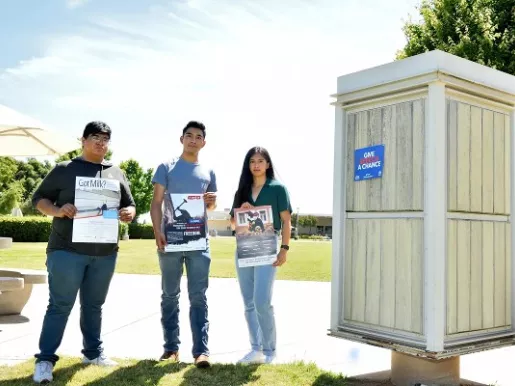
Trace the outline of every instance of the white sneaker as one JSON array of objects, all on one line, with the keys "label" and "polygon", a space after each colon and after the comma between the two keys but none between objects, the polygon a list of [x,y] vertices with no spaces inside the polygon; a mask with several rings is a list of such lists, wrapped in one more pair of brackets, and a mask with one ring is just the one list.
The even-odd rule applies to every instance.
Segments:
[{"label": "white sneaker", "polygon": [[89,359],[86,357],[83,358],[82,363],[85,364],[91,364],[100,366],[105,367],[109,367],[116,366],[119,364],[118,363],[108,358],[103,354],[100,355],[100,356],[94,359]]},{"label": "white sneaker", "polygon": [[264,356],[262,352],[263,351],[260,351],[252,350],[236,363],[240,363],[247,364],[264,363]]},{"label": "white sneaker", "polygon": [[38,383],[39,384],[47,384],[53,381],[53,377],[52,372],[54,367],[52,363],[47,361],[42,361],[35,364],[35,371],[33,377],[34,382]]},{"label": "white sneaker", "polygon": [[265,355],[264,363],[266,364],[270,364],[275,360],[276,356],[275,352],[274,354],[269,355]]}]

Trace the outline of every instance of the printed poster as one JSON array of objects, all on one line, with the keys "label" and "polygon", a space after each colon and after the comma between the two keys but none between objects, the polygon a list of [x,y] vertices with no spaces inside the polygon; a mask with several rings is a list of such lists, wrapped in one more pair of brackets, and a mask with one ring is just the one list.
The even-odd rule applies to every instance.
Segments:
[{"label": "printed poster", "polygon": [[205,202],[204,204],[203,194],[178,194],[170,193],[171,204],[171,208],[165,213],[164,232],[167,242],[165,248],[165,252],[174,252],[200,250],[206,250],[207,246],[206,231]]},{"label": "printed poster", "polygon": [[74,206],[78,209],[73,221],[73,225],[72,242],[83,243],[117,243],[119,238],[119,220],[118,216],[119,204],[121,199],[120,184],[118,180],[111,179],[84,177],[76,177],[75,198]]},{"label": "printed poster", "polygon": [[372,146],[355,150],[354,160],[355,172],[354,180],[359,181],[382,177],[384,162],[384,145]]},{"label": "printed poster", "polygon": [[274,229],[272,206],[260,206],[249,209],[244,209],[240,208],[234,210],[235,224],[235,230],[237,246],[237,261],[239,267],[246,267],[273,264],[277,259],[278,249],[278,237]]}]

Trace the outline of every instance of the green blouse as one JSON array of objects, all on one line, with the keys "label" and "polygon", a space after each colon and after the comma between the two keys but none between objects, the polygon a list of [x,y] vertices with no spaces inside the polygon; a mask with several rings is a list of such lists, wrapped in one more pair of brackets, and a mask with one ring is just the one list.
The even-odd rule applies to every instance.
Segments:
[{"label": "green blouse", "polygon": [[[281,212],[287,210],[292,214],[292,208],[288,192],[285,186],[278,181],[277,180],[268,178],[262,188],[255,202],[252,197],[252,193],[250,192],[248,200],[249,203],[254,206],[260,206],[269,205],[272,207],[274,226],[275,230],[280,231],[282,226],[282,221],[280,215]],[[233,207],[230,212],[232,218],[234,215],[234,202]]]}]

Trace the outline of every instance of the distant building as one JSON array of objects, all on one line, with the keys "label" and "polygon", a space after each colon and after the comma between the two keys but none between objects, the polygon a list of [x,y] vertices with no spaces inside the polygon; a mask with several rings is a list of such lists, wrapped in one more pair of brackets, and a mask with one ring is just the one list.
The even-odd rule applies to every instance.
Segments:
[{"label": "distant building", "polygon": [[[305,213],[301,213],[300,216],[301,217],[310,215],[315,217],[317,220],[317,225],[312,227],[305,227],[299,226],[298,233],[300,235],[320,235],[325,236],[332,237],[332,215],[316,214]],[[294,226],[296,224],[291,224]]]},{"label": "distant building", "polygon": [[207,211],[208,219],[208,228],[210,232],[216,231],[217,236],[232,236],[232,231],[230,221],[230,213],[229,215],[230,209],[226,208],[222,211]]},{"label": "distant building", "polygon": [[[211,233],[215,229],[218,236],[232,236],[232,231],[230,221],[230,209],[226,208],[222,211],[208,211],[208,226]],[[332,237],[332,215],[312,214],[303,214],[302,212],[300,216],[312,215],[317,218],[317,225],[310,228],[308,227],[299,227],[299,235],[320,235]],[[292,223],[293,228],[296,223]]]}]

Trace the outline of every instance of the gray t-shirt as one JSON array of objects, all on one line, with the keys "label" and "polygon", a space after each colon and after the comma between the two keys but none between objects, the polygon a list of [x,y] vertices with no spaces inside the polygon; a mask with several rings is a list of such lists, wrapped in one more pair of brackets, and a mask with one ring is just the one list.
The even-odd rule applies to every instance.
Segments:
[{"label": "gray t-shirt", "polygon": [[[164,208],[163,214],[162,229],[164,229],[164,224],[168,223],[172,218],[172,212],[173,208],[171,200],[170,194],[176,193],[189,194],[187,193],[200,194],[208,192],[217,192],[216,176],[213,170],[206,167],[198,163],[194,163],[188,162],[179,157],[170,161],[165,162],[159,165],[152,180],[153,184],[158,183],[165,187]],[[206,234],[208,234],[207,223],[206,218]]]}]

